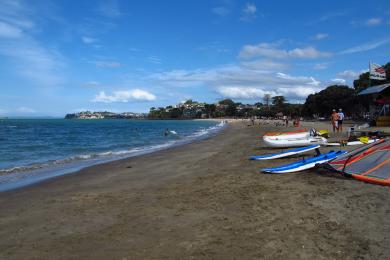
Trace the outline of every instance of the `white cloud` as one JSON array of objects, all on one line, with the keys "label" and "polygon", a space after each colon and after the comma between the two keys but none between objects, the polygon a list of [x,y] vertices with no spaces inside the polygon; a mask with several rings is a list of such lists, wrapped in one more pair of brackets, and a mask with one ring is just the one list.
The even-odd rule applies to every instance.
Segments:
[{"label": "white cloud", "polygon": [[98,61],[95,63],[97,67],[104,68],[118,68],[122,66],[122,64],[116,61]]},{"label": "white cloud", "polygon": [[32,7],[23,2],[15,1],[2,1],[0,11],[0,20],[4,21],[0,23],[0,36],[8,39],[0,41],[0,55],[5,62],[9,62],[13,66],[12,71],[20,76],[27,78],[41,85],[50,86],[59,84],[64,81],[62,75],[65,65],[65,58],[55,49],[50,49],[43,46],[38,40],[33,37],[32,30],[41,30],[41,28],[37,28],[31,19]]},{"label": "white cloud", "polygon": [[156,96],[146,91],[139,89],[132,89],[134,90],[119,91],[115,91],[114,90],[113,95],[108,95],[103,91],[99,92],[92,101],[93,102],[99,102],[108,103],[119,102],[126,103],[130,101],[152,101],[156,100]]},{"label": "white cloud", "polygon": [[307,95],[321,90],[323,87],[319,81],[312,77],[299,76],[297,77],[282,73],[278,73],[267,71],[255,70],[242,65],[226,65],[221,67],[208,69],[186,70],[176,70],[153,74],[150,78],[158,84],[170,87],[206,86],[213,89],[223,97],[238,98],[250,98],[254,99],[266,93],[285,95],[290,100],[296,100],[301,101],[305,99]]},{"label": "white cloud", "polygon": [[268,90],[258,87],[236,87],[220,87],[216,88],[216,92],[224,98],[241,99],[246,99],[250,100],[262,98],[265,94],[269,94],[272,96],[277,96],[281,95],[290,98],[288,99],[300,100],[304,100],[308,95],[313,94],[317,91],[317,89],[310,87],[277,88],[276,89]]},{"label": "white cloud", "polygon": [[288,80],[290,83],[301,84],[316,86],[320,86],[320,81],[315,80],[315,78],[311,77],[298,76],[298,77],[282,73],[281,74],[280,72],[276,74],[278,78],[285,79],[283,80]]},{"label": "white cloud", "polygon": [[296,48],[292,50],[288,51],[289,56],[293,57],[302,58],[311,58],[326,57],[330,55],[329,53],[321,52],[317,50],[313,47],[308,47],[304,48]]},{"label": "white cloud", "polygon": [[0,37],[7,38],[18,38],[22,37],[22,30],[19,28],[11,25],[7,23],[3,22],[0,21]]},{"label": "white cloud", "polygon": [[346,80],[344,79],[339,78],[335,78],[330,80],[331,82],[332,83],[340,85],[344,85],[346,84]]},{"label": "white cloud", "polygon": [[314,38],[316,40],[321,40],[329,37],[329,34],[323,33],[319,33],[315,35]]},{"label": "white cloud", "polygon": [[223,97],[225,98],[250,99],[262,98],[265,94],[269,94],[273,96],[277,93],[273,91],[265,91],[259,88],[251,87],[219,87],[215,90]]},{"label": "white cloud", "polygon": [[65,64],[64,64],[62,55],[54,50],[49,50],[42,47],[34,40],[26,37],[23,41],[13,42],[12,44],[0,43],[0,55],[7,57],[11,60],[16,61],[17,67],[16,72],[22,76],[30,79],[40,84],[49,85],[56,85],[62,83],[63,81],[59,71],[64,68]]},{"label": "white cloud", "polygon": [[314,69],[317,70],[321,70],[326,69],[328,68],[328,64],[326,63],[318,63],[314,65]]},{"label": "white cloud", "polygon": [[360,75],[361,74],[366,72],[369,70],[352,71],[354,70],[345,70],[345,71],[338,73],[337,76],[338,77],[345,79],[357,79]]},{"label": "white cloud", "polygon": [[255,19],[257,16],[257,8],[255,4],[251,3],[246,3],[245,7],[242,9],[242,13],[241,20],[245,21],[249,21]]},{"label": "white cloud", "polygon": [[257,8],[256,7],[253,3],[246,3],[246,5],[243,10],[244,13],[247,14],[252,15],[256,13],[257,12]]},{"label": "white cloud", "polygon": [[346,49],[340,52],[340,54],[349,54],[361,52],[372,50],[384,45],[388,44],[390,41],[390,39],[386,39],[384,40],[373,42],[367,43]]},{"label": "white cloud", "polygon": [[286,88],[278,88],[278,93],[275,95],[281,95],[289,97],[293,97],[294,99],[301,100],[305,100],[308,95],[313,94],[319,91],[319,89],[314,87],[302,86],[296,86],[298,87]]},{"label": "white cloud", "polygon": [[327,13],[321,16],[317,19],[309,23],[309,25],[314,25],[318,23],[324,22],[340,17],[344,16],[350,11],[337,11],[333,12]]},{"label": "white cloud", "polygon": [[97,42],[97,39],[95,38],[90,37],[86,36],[82,36],[81,38],[84,43],[87,44],[91,44]]},{"label": "white cloud", "polygon": [[275,44],[261,43],[257,45],[245,45],[241,50],[239,54],[239,58],[248,58],[259,57],[276,58],[280,59],[285,58],[312,58],[327,57],[331,55],[330,53],[324,52],[319,51],[313,47],[297,48],[290,50],[279,49]]},{"label": "white cloud", "polygon": [[269,60],[255,60],[251,61],[246,61],[239,63],[244,67],[250,69],[262,71],[267,71],[284,70],[288,68],[289,68],[289,64],[285,63],[282,63]]},{"label": "white cloud", "polygon": [[22,106],[22,107],[17,108],[16,111],[20,113],[30,113],[28,114],[32,113],[35,113],[36,111],[34,109],[27,107]]},{"label": "white cloud", "polygon": [[217,15],[223,17],[229,15],[231,11],[229,10],[231,9],[225,6],[220,6],[212,8],[212,12]]},{"label": "white cloud", "polygon": [[381,24],[382,22],[381,18],[372,18],[368,19],[365,23],[367,26],[373,26]]}]

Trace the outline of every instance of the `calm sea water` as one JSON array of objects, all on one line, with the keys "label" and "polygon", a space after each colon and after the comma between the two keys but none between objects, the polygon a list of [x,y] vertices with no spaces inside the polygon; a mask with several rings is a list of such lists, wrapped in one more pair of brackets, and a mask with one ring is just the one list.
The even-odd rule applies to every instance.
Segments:
[{"label": "calm sea water", "polygon": [[[143,154],[190,142],[213,134],[223,127],[222,123],[213,121],[135,120],[76,120],[54,119],[1,119],[0,124],[0,191],[11,187],[23,186],[14,182],[21,182],[27,184],[61,174],[87,166],[106,161]],[[167,128],[170,132],[168,136],[163,135]]]}]

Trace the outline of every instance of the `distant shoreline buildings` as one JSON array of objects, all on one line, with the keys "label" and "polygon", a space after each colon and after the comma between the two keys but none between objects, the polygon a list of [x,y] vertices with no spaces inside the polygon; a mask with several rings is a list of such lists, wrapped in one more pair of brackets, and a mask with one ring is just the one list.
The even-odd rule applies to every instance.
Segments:
[{"label": "distant shoreline buildings", "polygon": [[129,112],[119,113],[107,112],[109,111],[99,112],[83,111],[76,113],[66,114],[65,119],[145,119],[149,116],[148,115],[147,113],[137,113]]},{"label": "distant shoreline buildings", "polygon": [[151,108],[149,113],[148,118],[153,119],[201,119],[212,118],[235,117],[244,117],[259,116],[264,109],[263,104],[257,103],[252,105],[248,104],[236,103],[230,99],[226,99],[213,104],[211,104],[189,100],[173,106],[161,107],[157,108],[153,107]]},{"label": "distant shoreline buildings", "polygon": [[[180,120],[193,119],[199,119],[232,117],[243,118],[257,116],[268,116],[275,114],[274,110],[280,108],[280,106],[273,104],[263,104],[259,102],[254,104],[247,104],[237,103],[230,99],[224,99],[224,100],[211,104],[189,100],[176,105],[156,108],[154,107],[150,108],[149,113],[131,113],[133,112],[115,113],[106,111],[102,112],[97,112],[85,111],[66,115],[64,119],[176,119]],[[282,101],[282,106],[292,107],[288,114],[298,114],[302,106],[301,104],[283,104],[284,97]]]},{"label": "distant shoreline buildings", "polygon": [[208,118],[232,117],[233,116],[242,117],[253,116],[257,115],[264,106],[260,103],[252,105],[248,104],[234,103],[231,99],[227,99],[214,104],[210,104],[198,102],[190,100],[173,106],[161,107],[158,108],[152,107],[149,113],[134,113],[132,112],[116,113],[106,111],[102,112],[82,111],[82,112],[66,114],[65,119],[140,119],[185,119]]}]

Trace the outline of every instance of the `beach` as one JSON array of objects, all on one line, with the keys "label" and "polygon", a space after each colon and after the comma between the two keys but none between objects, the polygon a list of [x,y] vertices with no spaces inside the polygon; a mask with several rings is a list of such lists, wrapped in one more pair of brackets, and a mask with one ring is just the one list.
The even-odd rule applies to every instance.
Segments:
[{"label": "beach", "polygon": [[[259,137],[267,131],[293,129],[264,125],[249,126],[247,121],[230,122],[218,135],[211,138],[141,156],[111,162],[86,168],[78,172],[19,189],[0,193],[0,259],[298,259],[386,259],[390,253],[390,191],[388,187],[369,184],[347,178],[325,170],[314,170],[291,174],[262,174],[258,169],[292,162],[298,158],[291,158],[264,162],[248,161],[250,155],[269,153],[271,149],[262,147]],[[329,128],[329,123],[306,123],[306,126],[324,127]],[[324,152],[336,148],[323,148]]]}]

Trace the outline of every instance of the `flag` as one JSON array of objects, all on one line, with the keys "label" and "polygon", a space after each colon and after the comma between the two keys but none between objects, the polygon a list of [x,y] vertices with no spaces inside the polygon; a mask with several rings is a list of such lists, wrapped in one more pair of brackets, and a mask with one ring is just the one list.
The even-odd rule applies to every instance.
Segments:
[{"label": "flag", "polygon": [[385,69],[384,67],[377,64],[371,63],[370,64],[370,79],[382,80],[386,80],[386,74]]}]

